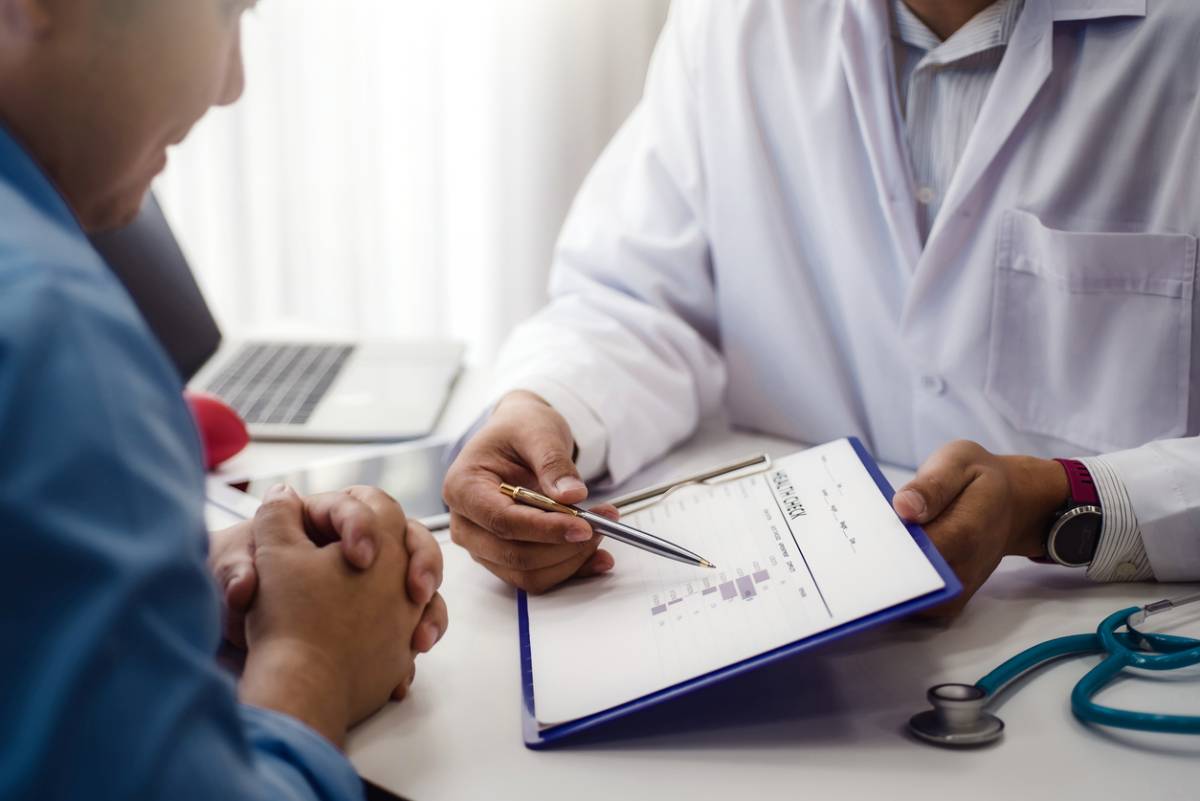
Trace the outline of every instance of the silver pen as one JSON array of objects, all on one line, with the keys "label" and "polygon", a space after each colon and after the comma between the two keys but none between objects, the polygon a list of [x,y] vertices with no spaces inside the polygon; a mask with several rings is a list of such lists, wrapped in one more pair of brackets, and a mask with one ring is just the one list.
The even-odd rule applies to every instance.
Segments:
[{"label": "silver pen", "polygon": [[501,483],[500,491],[519,503],[551,512],[567,514],[584,520],[595,530],[613,539],[641,549],[653,554],[691,565],[709,568],[716,567],[706,559],[678,545],[627,525],[572,505],[562,504],[531,490]]}]

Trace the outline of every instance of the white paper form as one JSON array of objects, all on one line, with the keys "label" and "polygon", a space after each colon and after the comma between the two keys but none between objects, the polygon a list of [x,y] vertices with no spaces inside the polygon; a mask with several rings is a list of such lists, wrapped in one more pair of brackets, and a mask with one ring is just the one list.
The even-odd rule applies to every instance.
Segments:
[{"label": "white paper form", "polygon": [[536,716],[542,728],[586,717],[945,587],[945,583],[900,522],[850,444],[843,439],[777,460],[767,472],[720,484],[682,488],[659,503],[623,518],[631,525],[684,546],[717,564],[715,570],[688,566],[609,540],[617,564],[611,575],[570,584],[551,593],[527,599]]}]

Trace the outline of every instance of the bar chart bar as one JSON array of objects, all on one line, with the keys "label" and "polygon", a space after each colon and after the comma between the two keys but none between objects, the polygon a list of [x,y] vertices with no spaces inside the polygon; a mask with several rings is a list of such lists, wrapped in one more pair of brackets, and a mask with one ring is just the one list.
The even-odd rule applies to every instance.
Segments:
[{"label": "bar chart bar", "polygon": [[738,594],[733,582],[723,582],[719,587],[721,594],[722,600],[730,600],[736,598]]},{"label": "bar chart bar", "polygon": [[763,569],[753,573],[753,578],[755,583],[762,583],[766,581],[770,578],[768,570]]},{"label": "bar chart bar", "polygon": [[706,595],[714,593],[718,591],[718,588],[714,586],[715,587],[710,587],[706,588],[702,591],[702,595]]},{"label": "bar chart bar", "polygon": [[750,576],[741,576],[736,579],[738,589],[741,591],[741,598],[748,599],[753,597],[757,594]]},{"label": "bar chart bar", "polygon": [[682,600],[681,598],[678,598],[668,601],[668,605],[673,605],[681,602]]},{"label": "bar chart bar", "polygon": [[667,607],[664,603],[659,605],[651,608],[652,615],[656,615],[664,613],[667,609]]}]

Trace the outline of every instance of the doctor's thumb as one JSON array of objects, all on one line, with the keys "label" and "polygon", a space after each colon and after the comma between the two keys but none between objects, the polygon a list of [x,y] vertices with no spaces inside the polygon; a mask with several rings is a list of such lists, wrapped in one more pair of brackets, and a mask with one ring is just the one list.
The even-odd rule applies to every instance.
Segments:
[{"label": "doctor's thumb", "polygon": [[920,492],[913,488],[906,486],[896,493],[893,500],[893,508],[900,517],[907,522],[924,523],[928,509],[928,504]]},{"label": "doctor's thumb", "polygon": [[920,467],[915,478],[900,488],[893,500],[893,507],[899,516],[907,522],[925,524],[941,515],[976,477],[977,473],[972,467],[987,453],[975,443],[962,440],[944,446],[931,455]]},{"label": "doctor's thumb", "polygon": [[583,501],[587,496],[587,489],[580,477],[572,458],[573,442],[569,441],[564,442],[561,437],[548,435],[533,438],[523,455],[527,463],[536,475],[542,491],[560,502],[573,504]]},{"label": "doctor's thumb", "polygon": [[917,478],[902,487],[896,494],[893,500],[893,507],[899,516],[907,522],[925,524],[939,517],[962,491],[967,483],[964,476],[956,476],[930,471],[924,474],[919,473]]}]

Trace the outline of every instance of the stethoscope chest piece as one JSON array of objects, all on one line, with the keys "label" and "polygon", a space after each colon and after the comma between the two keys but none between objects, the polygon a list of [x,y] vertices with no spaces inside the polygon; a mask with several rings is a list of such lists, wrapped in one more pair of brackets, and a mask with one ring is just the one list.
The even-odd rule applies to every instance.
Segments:
[{"label": "stethoscope chest piece", "polygon": [[916,714],[909,721],[909,729],[914,736],[933,744],[951,747],[963,747],[983,745],[997,740],[1003,734],[1004,724],[998,717],[984,711],[984,706],[990,698],[980,686],[950,683],[933,686],[928,690],[927,697],[933,709]]}]

